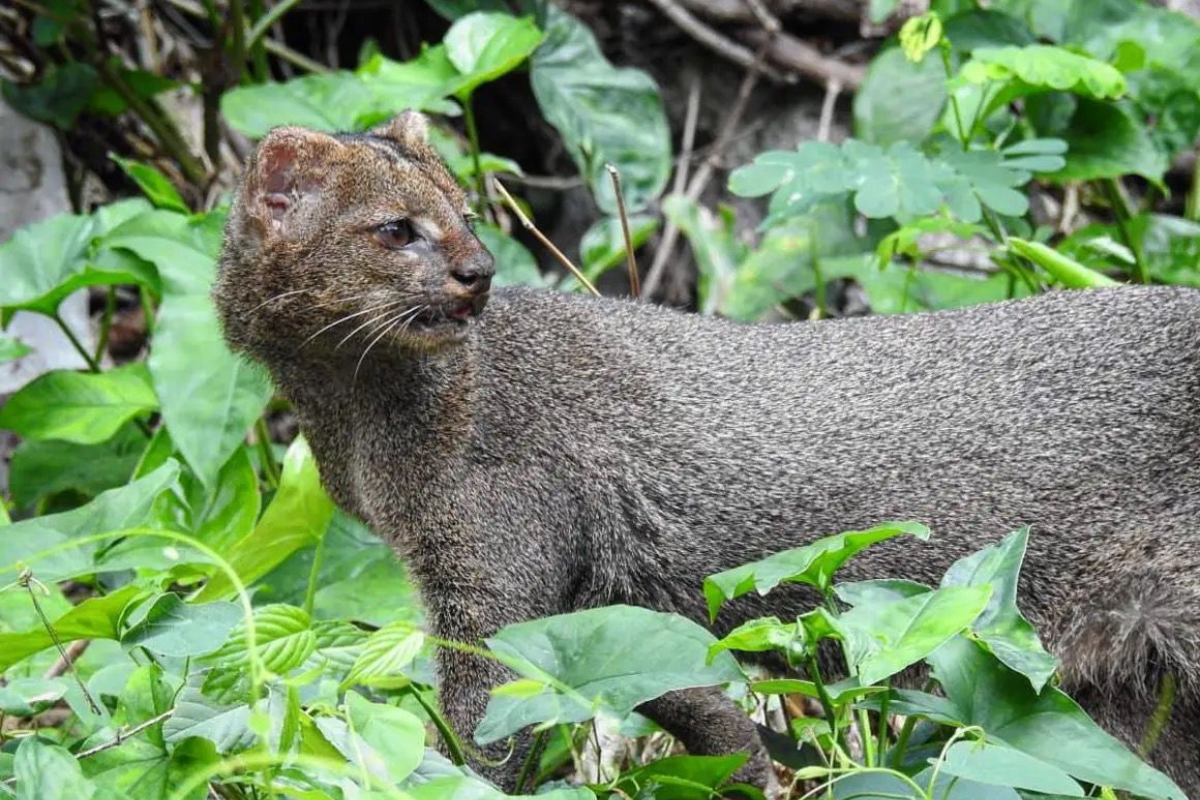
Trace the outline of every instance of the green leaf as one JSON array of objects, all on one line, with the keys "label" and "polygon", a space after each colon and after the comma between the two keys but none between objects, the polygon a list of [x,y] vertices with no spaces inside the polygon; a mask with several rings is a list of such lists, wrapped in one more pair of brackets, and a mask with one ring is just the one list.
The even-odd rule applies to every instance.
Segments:
[{"label": "green leaf", "polygon": [[[119,639],[119,622],[129,605],[143,594],[143,589],[133,585],[128,585],[108,595],[92,597],[82,601],[72,609],[51,622],[59,641],[65,643],[81,639]],[[42,625],[22,633],[0,633],[0,670],[6,669],[27,657],[54,645],[54,640]],[[4,533],[10,537],[17,526],[10,526]]]},{"label": "green leaf", "polygon": [[96,792],[94,784],[84,776],[79,763],[69,752],[60,746],[43,743],[37,736],[30,736],[23,739],[17,748],[13,768],[16,785],[16,800],[89,800]]},{"label": "green leaf", "polygon": [[385,772],[391,780],[398,783],[408,777],[418,765],[424,755],[425,733],[423,723],[414,714],[394,706],[370,702],[357,693],[351,692],[346,695],[346,709],[354,730],[383,760],[386,765]]},{"label": "green leaf", "polygon": [[221,468],[240,446],[248,430],[270,397],[272,387],[263,371],[230,351],[223,338],[211,301],[207,295],[168,296],[163,301],[148,364],[155,388],[162,405],[162,416],[180,453],[205,485],[214,486]]},{"label": "green leaf", "polygon": [[[303,437],[298,437],[289,447],[284,459],[279,489],[254,530],[232,546],[224,556],[244,583],[251,583],[266,574],[294,552],[304,546],[316,543],[324,533],[333,515],[334,506],[322,486],[314,457]],[[222,572],[212,577],[196,598],[196,602],[205,602],[232,594],[233,586]]]},{"label": "green leaf", "polygon": [[970,626],[987,605],[991,592],[990,586],[952,586],[898,600],[860,604],[837,618],[834,626],[846,642],[850,661],[860,683],[866,685],[878,683],[927,657],[950,639]]},{"label": "green leaf", "polygon": [[864,531],[852,531],[821,538],[806,546],[786,551],[707,577],[704,582],[704,592],[707,599],[710,618],[715,619],[717,613],[725,602],[753,591],[763,596],[781,583],[806,583],[824,592],[829,588],[834,574],[845,562],[870,545],[902,535],[909,535],[925,541],[929,538],[929,530],[924,525],[914,522],[885,523]]},{"label": "green leaf", "polygon": [[1022,94],[1027,94],[1031,90],[1062,90],[1097,99],[1111,99],[1121,96],[1126,90],[1125,78],[1119,71],[1104,62],[1053,45],[1031,44],[1021,47],[978,48],[973,52],[972,59],[961,68],[957,82],[981,83],[994,80],[1007,81],[1015,79],[1023,83]]},{"label": "green leaf", "polygon": [[[377,95],[359,75],[346,71],[335,71],[326,74],[308,75],[282,83],[265,83],[233,88],[222,95],[220,103],[222,113],[232,128],[252,138],[262,138],[271,128],[281,125],[292,125],[330,133],[347,130],[360,130],[367,127],[378,117],[383,115]],[[413,107],[421,107],[419,99]]]},{"label": "green leaf", "polygon": [[838,584],[833,588],[837,597],[852,607],[864,604],[872,604],[890,602],[905,599],[932,591],[931,587],[915,582],[903,579],[880,579]]},{"label": "green leaf", "polygon": [[[316,638],[309,615],[302,609],[292,606],[277,604],[259,607],[254,613],[256,641],[259,658],[265,668],[278,674],[284,674],[304,663],[316,648]],[[250,664],[244,623],[239,622],[229,637],[217,651],[207,658],[208,662],[223,667],[244,667]]]},{"label": "green leaf", "polygon": [[[930,656],[934,678],[939,682],[950,705],[946,710],[959,725],[977,725],[987,731],[989,740],[1002,743],[1061,769],[1078,780],[1111,787],[1156,800],[1184,800],[1185,795],[1167,776],[1142,762],[1113,737],[1101,730],[1071,698],[1051,685],[1036,694],[1025,677],[1005,667],[975,643],[958,636]],[[1063,747],[1062,742],[1071,742],[1073,746]]]},{"label": "green leaf", "polygon": [[157,209],[124,219],[107,231],[98,242],[98,246],[129,251],[146,261],[155,264],[162,278],[163,288],[168,295],[207,295],[215,278],[216,260],[220,252],[224,213],[216,212],[190,217],[167,210]]},{"label": "green leaf", "polygon": [[786,652],[796,647],[803,656],[805,642],[804,630],[795,623],[781,623],[779,619],[773,616],[751,620],[737,627],[726,636],[709,647],[708,658],[710,662],[719,653],[730,650],[757,652],[777,650]]},{"label": "green leaf", "polygon": [[6,685],[0,688],[0,712],[19,718],[32,717],[57,703],[66,692],[66,686],[59,680],[48,680],[36,678],[10,680]]},{"label": "green leaf", "polygon": [[1153,183],[1160,184],[1168,166],[1166,156],[1156,144],[1141,121],[1135,118],[1128,107],[1122,104],[1106,103],[1085,99],[1080,99],[1067,127],[1057,134],[1068,143],[1065,166],[1050,177],[1059,182],[1075,182],[1118,177],[1127,174],[1141,175]]},{"label": "green leaf", "polygon": [[127,648],[141,647],[157,655],[180,658],[204,655],[219,650],[233,629],[242,619],[241,607],[233,603],[214,603],[195,605],[185,603],[175,593],[164,593],[140,606],[129,621],[129,627],[120,639]]},{"label": "green leaf", "polygon": [[1025,527],[1006,536],[1002,541],[956,561],[942,579],[941,586],[992,586],[992,594],[988,606],[971,627],[1000,661],[1028,678],[1035,692],[1039,692],[1054,673],[1058,661],[1044,649],[1033,627],[1018,610],[1016,601],[1019,574],[1030,529]]},{"label": "green leaf", "polygon": [[212,742],[218,753],[229,753],[244,749],[253,744],[257,738],[250,726],[252,709],[244,701],[220,699],[204,689],[212,670],[196,670],[189,675],[187,682],[179,696],[173,715],[163,723],[163,739],[168,744],[178,744],[191,737],[199,737]]},{"label": "green leaf", "polygon": [[1116,281],[1077,262],[1041,243],[1010,237],[1008,241],[1009,248],[1015,253],[1028,259],[1048,272],[1052,278],[1067,287],[1080,289],[1089,288],[1101,288],[1119,285]]},{"label": "green leaf", "polygon": [[[123,800],[161,800],[172,795],[188,777],[213,765],[218,757],[211,744],[200,739],[182,742],[172,748],[170,752],[161,744],[156,744],[140,736],[122,742],[122,746],[106,749],[82,762],[86,774],[93,779],[100,791],[98,797],[111,797]],[[209,797],[207,785],[202,785],[183,800],[205,800]]]},{"label": "green leaf", "polygon": [[0,364],[19,359],[34,351],[30,347],[14,336],[0,334]]},{"label": "green leaf", "polygon": [[495,259],[496,271],[493,282],[496,286],[543,285],[543,280],[534,257],[524,245],[491,224],[481,222],[476,225],[475,234]]},{"label": "green leaf", "polygon": [[112,158],[130,178],[134,180],[142,191],[155,207],[189,215],[190,210],[174,186],[161,172],[151,165],[113,155]]},{"label": "green leaf", "polygon": [[493,80],[510,71],[524,61],[541,44],[542,34],[529,16],[518,18],[506,13],[479,11],[464,16],[453,23],[443,39],[447,57],[463,78],[455,94],[467,100],[478,85]]},{"label": "green leaf", "polygon": [[653,797],[657,800],[709,800],[714,797],[727,796],[728,792],[719,791],[730,781],[734,774],[750,757],[743,752],[729,755],[707,756],[688,755],[667,757],[623,773],[614,787],[630,797],[639,796],[643,787],[654,786]]},{"label": "green leaf", "polygon": [[144,364],[136,363],[101,373],[84,373],[62,370],[45,373],[24,387],[9,399],[0,410],[0,428],[12,430],[29,439],[66,441],[78,444],[98,444],[109,439],[131,419],[157,409],[158,403]]},{"label": "green leaf", "polygon": [[[590,227],[583,235],[580,242],[581,267],[587,277],[593,282],[610,269],[626,262],[626,252],[623,231],[619,218],[607,217],[599,220]],[[658,228],[658,221],[656,217],[636,214],[628,218],[631,239],[635,252]]]},{"label": "green leaf", "polygon": [[900,48],[889,48],[872,59],[862,85],[853,98],[854,135],[865,141],[885,146],[900,141],[920,142],[932,131],[940,116],[947,99],[945,74],[938,58],[927,58],[918,63],[908,60]]},{"label": "green leaf", "polygon": [[347,686],[356,684],[387,687],[408,684],[408,679],[404,672],[404,667],[411,663],[424,645],[425,637],[421,630],[408,623],[393,623],[373,633],[363,645],[343,684]]},{"label": "green leaf", "polygon": [[978,48],[1010,45],[1022,46],[1035,43],[1035,37],[1025,22],[1012,14],[991,9],[970,8],[946,18],[944,28],[946,37],[955,51],[967,54]]},{"label": "green leaf", "polygon": [[936,13],[927,13],[923,15],[913,17],[905,21],[898,34],[901,49],[908,60],[914,62],[921,62],[928,52],[938,45],[942,37],[943,26],[941,20]]},{"label": "green leaf", "polygon": [[630,213],[642,210],[663,191],[672,166],[669,130],[657,84],[641,70],[614,67],[602,54],[593,33],[582,23],[551,4],[546,9],[547,39],[531,58],[531,80],[534,94],[545,118],[557,129],[602,212],[613,215],[617,211],[614,191],[605,164],[612,163],[620,172],[626,204]]},{"label": "green leaf", "polygon": [[[813,682],[805,680],[789,679],[772,679],[752,682],[749,687],[753,692],[763,694],[798,694],[815,699],[820,699],[820,691]],[[834,704],[839,705],[851,700],[888,691],[884,687],[874,686],[862,686],[856,678],[850,678],[825,685],[824,689]]]},{"label": "green leaf", "polygon": [[6,277],[0,284],[0,304],[7,320],[13,311],[24,309],[48,315],[54,314],[62,300],[79,289],[94,285],[134,283],[156,288],[157,277],[149,270],[133,262],[104,257],[103,251],[93,258],[91,244],[92,237],[102,233],[109,222],[146,210],[146,201],[139,199],[122,201],[106,206],[92,217],[63,215],[17,230],[9,241],[0,246],[0,273]]},{"label": "green leaf", "polygon": [[1025,789],[1041,793],[1083,797],[1084,792],[1077,782],[1059,768],[1017,750],[979,741],[973,742],[959,741],[949,748],[941,764],[941,771],[949,775],[956,776],[987,784]]},{"label": "green leaf", "polygon": [[913,261],[918,261],[923,258],[924,252],[921,247],[921,239],[929,234],[949,233],[961,239],[969,239],[983,232],[985,228],[973,223],[960,222],[948,217],[936,216],[918,218],[906,223],[899,228],[881,239],[876,249],[876,258],[880,269],[884,268],[899,256],[904,256]]},{"label": "green leaf", "polygon": [[59,441],[23,441],[13,453],[9,469],[9,489],[16,508],[28,509],[43,499],[64,492],[75,492],[90,498],[106,490],[123,485],[129,481],[146,445],[146,437],[136,427],[127,426],[107,441],[98,445],[80,445]]},{"label": "green leaf", "polygon": [[[169,461],[153,472],[125,486],[105,492],[86,505],[66,512],[23,520],[8,527],[0,538],[0,585],[13,581],[23,564],[35,553],[65,544],[73,539],[104,532],[119,532],[144,524],[150,515],[155,500],[177,481],[180,466],[174,461]],[[54,555],[28,562],[39,579],[47,583],[88,573],[94,569],[92,557],[98,546],[91,544],[68,549]]]},{"label": "green leaf", "polygon": [[70,130],[79,114],[89,102],[98,84],[98,77],[95,69],[87,64],[73,60],[64,65],[50,63],[41,82],[24,85],[14,83],[6,79],[0,85],[5,100],[20,113],[35,120],[49,124],[64,131]]},{"label": "green leaf", "polygon": [[744,257],[745,247],[736,239],[732,217],[722,214],[718,215],[684,195],[673,194],[664,199],[663,210],[670,221],[677,225],[688,239],[700,273],[699,289],[700,309],[702,313],[710,314],[724,307],[736,276],[737,263]]},{"label": "green leaf", "polygon": [[[592,718],[600,708],[622,719],[638,705],[675,689],[717,685],[742,679],[735,660],[726,653],[719,654],[711,664],[706,664],[707,650],[716,640],[706,629],[680,616],[627,606],[610,606],[509,625],[487,641],[489,648],[520,675],[555,686],[531,699],[491,696],[484,719],[474,733],[477,742],[485,744],[502,739],[527,726],[544,722],[578,722]],[[652,649],[642,646],[647,640],[656,643]]]}]

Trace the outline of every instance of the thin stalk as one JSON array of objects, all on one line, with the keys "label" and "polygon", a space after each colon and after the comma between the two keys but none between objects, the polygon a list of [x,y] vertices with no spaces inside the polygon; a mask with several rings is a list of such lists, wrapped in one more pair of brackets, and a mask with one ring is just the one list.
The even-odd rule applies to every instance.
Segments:
[{"label": "thin stalk", "polygon": [[830,728],[832,744],[836,750],[839,746],[840,732],[833,703],[822,679],[815,654],[809,656],[808,667],[810,676],[817,690],[818,696]]},{"label": "thin stalk", "polygon": [[601,296],[595,287],[571,260],[544,235],[533,223],[516,202],[512,196],[497,179],[493,183],[496,188],[524,228],[540,241],[588,292],[594,296]]},{"label": "thin stalk", "polygon": [[294,7],[299,4],[300,0],[282,0],[273,6],[254,23],[246,36],[246,47],[253,47],[279,19]]},{"label": "thin stalk", "polygon": [[1147,759],[1154,750],[1169,719],[1175,700],[1177,688],[1177,680],[1174,672],[1168,671],[1163,676],[1160,684],[1158,701],[1147,725],[1147,729],[1139,746],[1138,753],[1143,760]]},{"label": "thin stalk", "polygon": [[264,416],[260,416],[254,426],[256,445],[259,450],[261,467],[268,486],[273,489],[278,489],[280,481],[280,473],[272,452],[270,436]]},{"label": "thin stalk", "polygon": [[887,739],[889,706],[890,694],[890,682],[885,681],[888,690],[882,694],[880,706],[877,745],[878,766],[885,766],[888,744]]},{"label": "thin stalk", "polygon": [[917,722],[917,717],[910,715],[905,719],[905,723],[902,727],[895,746],[891,749],[891,765],[896,768],[900,768],[909,741]]},{"label": "thin stalk", "polygon": [[430,704],[426,700],[417,689],[410,684],[406,689],[407,693],[414,698],[430,718],[446,746],[449,758],[457,766],[462,766],[467,762],[462,745],[459,739],[440,712]]},{"label": "thin stalk", "polygon": [[246,50],[247,45],[246,20],[243,0],[230,0],[229,6],[230,14],[230,23],[232,28],[229,58],[230,63],[239,81],[245,70]]},{"label": "thin stalk", "polygon": [[74,333],[56,311],[52,318],[66,337],[72,346],[84,360],[90,372],[97,373],[101,372],[98,362],[79,340]]},{"label": "thin stalk", "polygon": [[1109,178],[1101,181],[1103,189],[1112,209],[1119,235],[1125,247],[1129,249],[1133,255],[1135,263],[1135,270],[1134,277],[1137,282],[1147,285],[1150,281],[1149,272],[1140,248],[1134,241],[1128,226],[1128,221],[1130,217],[1130,210],[1115,178]]},{"label": "thin stalk", "polygon": [[270,38],[265,38],[262,45],[266,51],[291,64],[314,74],[325,74],[331,71],[328,67],[296,51],[282,43]]},{"label": "thin stalk", "polygon": [[878,766],[876,754],[875,740],[872,735],[868,711],[865,709],[857,709],[858,719],[858,724],[863,745],[863,756],[866,766],[871,767]]},{"label": "thin stalk", "polygon": [[102,710],[79,675],[62,642],[52,624],[45,614],[37,598],[33,583],[38,583],[30,570],[26,569],[19,577],[18,582],[22,587],[26,589],[36,613],[54,644],[72,676],[86,699],[92,712],[98,715],[102,714]]},{"label": "thin stalk", "polygon": [[[964,150],[969,149],[969,135],[965,129],[959,104],[957,98],[953,92],[949,93],[949,101],[951,106],[957,129],[961,138],[961,144]],[[950,61],[950,52],[948,46],[941,46],[939,49],[946,77],[948,81],[953,77]]]},{"label": "thin stalk", "polygon": [[606,166],[613,184],[626,252],[629,284],[632,297],[636,300],[640,294],[640,282],[630,229],[619,172],[613,164],[607,164]]},{"label": "thin stalk", "polygon": [[520,794],[526,783],[533,767],[533,763],[541,748],[547,731],[543,729],[536,734],[530,749],[525,758],[518,776],[514,794]]},{"label": "thin stalk", "polygon": [[325,545],[327,536],[322,535],[316,544],[305,595],[304,608],[310,617],[313,613],[320,572],[322,567]]},{"label": "thin stalk", "polygon": [[[269,79],[270,75],[262,38],[247,42],[250,52],[252,72],[255,81],[260,83],[265,82]],[[249,12],[253,19],[258,20],[264,17],[263,0],[250,0],[249,7]]]},{"label": "thin stalk", "polygon": [[153,299],[148,291],[145,287],[140,287],[139,292],[140,302],[142,307],[144,324],[147,334],[152,334],[155,327],[156,319],[156,315],[153,303]]},{"label": "thin stalk", "polygon": [[1200,221],[1200,159],[1199,158],[1193,168],[1192,180],[1190,188],[1186,198],[1184,216],[1188,219],[1194,221]]},{"label": "thin stalk", "polygon": [[98,365],[102,360],[107,349],[116,302],[115,285],[108,285],[103,313],[100,323],[97,346],[94,355],[94,360]]},{"label": "thin stalk", "polygon": [[463,106],[466,131],[468,136],[478,197],[481,205],[486,202],[486,191],[485,178],[482,171],[480,159],[480,147],[477,127],[471,98],[469,96],[460,99]]},{"label": "thin stalk", "polygon": [[827,294],[827,286],[822,273],[821,268],[816,226],[812,225],[810,229],[810,253],[815,282],[816,284],[815,299],[820,319],[828,319]]}]

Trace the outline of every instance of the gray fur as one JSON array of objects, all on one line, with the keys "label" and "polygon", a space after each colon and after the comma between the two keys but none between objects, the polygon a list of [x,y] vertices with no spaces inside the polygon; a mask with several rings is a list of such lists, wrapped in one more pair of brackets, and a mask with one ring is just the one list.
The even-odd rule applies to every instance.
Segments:
[{"label": "gray fur", "polygon": [[[936,584],[949,564],[1027,523],[1032,527],[1019,604],[1060,659],[1066,688],[1078,692],[1098,721],[1133,746],[1141,738],[1161,675],[1170,670],[1181,681],[1180,698],[1153,760],[1193,796],[1200,796],[1200,456],[1200,292],[1169,288],[1058,292],[1032,299],[942,313],[771,326],[737,324],[634,303],[519,289],[499,290],[465,334],[441,348],[387,340],[371,351],[354,377],[359,351],[296,348],[297,307],[283,300],[274,316],[251,319],[245,310],[289,284],[256,287],[253,270],[285,276],[281,263],[255,264],[252,247],[240,242],[236,209],[216,297],[233,344],[265,363],[298,412],[332,496],[395,546],[418,580],[433,629],[441,637],[473,642],[519,620],[612,603],[639,604],[706,620],[701,581],[707,575],[828,534],[893,519],[920,519],[934,530],[933,542],[898,541],[870,549],[847,565],[842,580],[900,577]],[[726,698],[712,691],[668,696],[645,709],[696,753],[756,749],[755,777],[764,782],[766,766],[749,721]],[[504,671],[491,663],[445,649],[440,655],[441,703],[460,734],[472,732]],[[759,615],[791,616],[810,608],[812,597],[795,586],[734,602],[719,616],[717,632]],[[490,773],[510,789],[519,757]],[[332,274],[357,268],[325,262]]]}]

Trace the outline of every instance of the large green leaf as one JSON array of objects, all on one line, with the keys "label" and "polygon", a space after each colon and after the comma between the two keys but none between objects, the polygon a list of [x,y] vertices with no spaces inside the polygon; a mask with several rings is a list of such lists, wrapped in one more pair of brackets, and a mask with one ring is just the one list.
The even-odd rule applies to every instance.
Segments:
[{"label": "large green leaf", "polygon": [[[260,661],[266,669],[283,675],[306,661],[316,647],[316,638],[308,612],[296,607],[280,604],[259,607],[254,613],[255,631],[255,641]],[[221,667],[245,668],[250,663],[245,626],[240,622],[218,651],[207,657],[208,662]]]},{"label": "large green leaf", "polygon": [[639,796],[643,787],[654,786],[653,796],[658,800],[706,800],[725,795],[720,790],[748,758],[748,754],[736,753],[731,755],[709,756],[686,755],[667,757],[623,773],[614,787],[629,797]]},{"label": "large green leaf", "polygon": [[524,245],[498,228],[488,223],[478,223],[474,232],[495,259],[496,271],[494,282],[495,286],[542,285],[543,281],[535,258]]},{"label": "large green leaf", "polygon": [[[0,585],[14,580],[23,562],[36,553],[91,534],[122,531],[145,524],[150,515],[155,500],[176,482],[180,470],[178,462],[169,461],[153,472],[125,486],[104,492],[86,505],[66,512],[27,519],[7,527],[0,539]],[[36,576],[44,582],[60,580],[88,573],[94,569],[93,556],[98,546],[90,544],[72,548],[29,564]]]},{"label": "large green leaf", "polygon": [[[198,737],[209,740],[219,753],[228,753],[243,749],[254,743],[257,736],[250,726],[252,710],[243,698],[227,698],[205,689],[213,670],[195,670],[189,676],[187,682],[179,696],[174,713],[163,725],[163,738],[168,745],[180,743],[191,737]],[[267,701],[259,701],[263,707]]]},{"label": "large green leaf", "polygon": [[781,583],[806,583],[825,593],[831,585],[833,576],[842,565],[860,551],[873,544],[906,534],[922,540],[928,540],[929,530],[924,525],[914,522],[883,523],[869,530],[845,532],[821,538],[806,546],[789,550],[707,577],[704,582],[704,592],[707,599],[710,617],[715,619],[717,613],[725,602],[753,591],[764,596]]},{"label": "large green leaf", "polygon": [[420,762],[424,754],[425,731],[422,721],[410,712],[394,706],[371,702],[354,692],[346,694],[346,710],[354,730],[386,763],[385,773],[392,781],[399,782],[408,777]]},{"label": "large green leaf", "polygon": [[216,260],[220,252],[224,212],[218,211],[192,217],[166,210],[156,209],[123,219],[101,236],[97,243],[99,247],[132,252],[141,259],[156,266],[161,277],[164,293],[171,295],[194,295],[207,294],[215,277]]},{"label": "large green leaf", "polygon": [[1044,649],[1034,629],[1017,608],[1018,579],[1030,529],[1026,527],[1007,535],[1002,541],[956,561],[944,575],[940,586],[991,586],[992,594],[987,607],[971,627],[1003,663],[1027,677],[1035,691],[1040,691],[1056,670],[1057,660]]},{"label": "large green leaf", "polygon": [[89,800],[95,795],[96,789],[93,783],[83,775],[79,762],[63,747],[42,742],[38,736],[28,736],[18,745],[13,765],[17,800]]},{"label": "large green leaf", "polygon": [[993,739],[1055,766],[1079,780],[1120,789],[1156,800],[1184,800],[1184,793],[1159,771],[1146,765],[1110,735],[1101,730],[1073,700],[1054,687],[1047,686],[1038,695],[1024,676],[1007,668],[972,641],[956,637],[930,656],[933,673],[949,700],[945,710],[959,725],[979,725]]},{"label": "large green leaf", "polygon": [[98,445],[80,445],[59,441],[24,441],[13,453],[9,469],[9,488],[14,506],[24,509],[30,508],[42,499],[63,492],[76,492],[88,498],[128,482],[146,446],[145,435],[134,426],[127,426],[107,441]]},{"label": "large green leaf", "polygon": [[127,260],[99,258],[92,248],[92,239],[100,233],[108,220],[116,220],[145,211],[149,204],[137,198],[112,204],[92,217],[63,215],[17,230],[9,241],[0,246],[0,299],[6,320],[14,310],[30,310],[49,315],[55,313],[62,300],[79,289],[92,285],[132,283],[154,286],[157,280],[152,270]]},{"label": "large green leaf", "polygon": [[476,11],[460,18],[452,24],[443,41],[448,59],[462,76],[455,93],[461,98],[468,98],[478,85],[493,80],[510,71],[524,61],[541,44],[542,34],[530,17],[518,18],[502,12]]},{"label": "large green leaf", "polygon": [[547,39],[531,58],[531,78],[533,91],[544,116],[557,130],[603,212],[614,215],[617,211],[614,191],[605,164],[612,163],[620,172],[628,210],[640,211],[662,192],[671,168],[671,148],[669,130],[658,88],[652,79],[641,70],[613,67],[603,55],[591,31],[582,23],[551,4],[546,11]]},{"label": "large green leaf", "polygon": [[972,742],[960,741],[951,746],[946,753],[941,765],[941,771],[947,774],[988,784],[1025,789],[1041,793],[1081,797],[1085,795],[1078,783],[1060,769],[1039,759],[1017,750],[980,741]]},{"label": "large green leaf", "polygon": [[264,372],[230,351],[223,338],[211,301],[207,295],[168,295],[163,302],[148,363],[155,388],[161,402],[163,418],[179,451],[200,480],[207,486],[214,486],[221,468],[240,446],[248,430],[259,415],[271,394],[271,386]]},{"label": "large green leaf", "polygon": [[[119,639],[118,624],[127,608],[145,592],[135,585],[128,585],[110,594],[88,598],[61,616],[51,621],[59,641],[64,643],[81,639]],[[31,655],[54,645],[54,641],[44,626],[40,625],[23,633],[0,633],[0,670],[5,669]],[[6,530],[6,535],[10,535],[15,526]]]},{"label": "large green leaf", "polygon": [[[590,280],[595,281],[612,267],[626,264],[626,250],[623,231],[619,218],[607,217],[597,221],[584,233],[580,241],[581,268]],[[629,217],[630,237],[635,252],[658,228],[658,221],[656,217],[643,214],[636,214]]]},{"label": "large green leaf", "polygon": [[129,627],[120,638],[126,647],[142,647],[156,655],[172,657],[185,657],[205,655],[220,649],[233,629],[242,619],[241,607],[233,603],[186,604],[175,593],[164,593],[140,606],[128,621]]},{"label": "large green leaf", "polygon": [[506,627],[487,641],[487,645],[523,678],[545,684],[535,696],[515,697],[496,693],[489,702],[485,717],[474,733],[480,745],[497,741],[533,724],[553,721],[574,723],[592,718],[600,709],[622,719],[638,705],[673,690],[721,684],[742,679],[740,670],[729,653],[720,653],[711,664],[706,663],[707,651],[715,640],[707,630],[681,616],[628,606],[612,606],[535,620]]},{"label": "large green leaf", "polygon": [[1031,44],[1021,47],[977,48],[972,55],[972,60],[963,65],[957,80],[972,83],[1016,80],[1024,84],[1021,94],[1026,94],[1033,90],[1062,90],[1097,99],[1109,99],[1121,96],[1126,90],[1125,78],[1118,70],[1102,61],[1053,45]]},{"label": "large green leaf", "polygon": [[136,363],[101,373],[82,373],[63,369],[45,373],[13,395],[0,409],[0,427],[14,431],[30,440],[59,440],[81,444],[97,444],[108,440],[131,419],[157,409],[158,403],[144,364]]},{"label": "large green leaf", "polygon": [[1069,143],[1065,166],[1050,177],[1056,181],[1076,182],[1107,178],[1116,178],[1126,174],[1140,175],[1153,182],[1160,184],[1168,166],[1166,155],[1155,143],[1142,121],[1126,105],[1080,99],[1066,127],[1056,134]]},{"label": "large green leaf", "polygon": [[134,180],[147,198],[155,207],[189,215],[190,210],[173,184],[158,169],[151,165],[113,155],[113,159],[130,178]]},{"label": "large green leaf", "polygon": [[70,130],[80,112],[85,108],[95,92],[99,79],[95,68],[81,61],[70,60],[65,65],[59,65],[51,62],[42,79],[35,83],[24,85],[4,79],[0,85],[4,97],[12,107],[30,118],[50,124],[64,131]]},{"label": "large green leaf", "polygon": [[920,142],[931,132],[939,117],[946,100],[945,74],[938,58],[929,56],[916,64],[906,58],[900,48],[890,48],[872,59],[865,78],[853,101],[855,135],[865,141],[885,146],[900,141]]},{"label": "large green leaf", "polygon": [[[322,487],[315,460],[305,440],[299,436],[292,444],[285,455],[279,489],[255,529],[233,545],[224,556],[244,583],[250,583],[266,574],[299,548],[316,543],[326,532],[335,507]],[[233,586],[223,573],[217,573],[197,596],[197,601],[202,602],[226,596],[233,592]]]},{"label": "large green leaf", "polygon": [[[161,800],[171,796],[195,772],[212,766],[218,758],[211,745],[199,739],[181,742],[168,750],[166,746],[145,740],[144,734],[121,742],[121,747],[111,747],[82,762],[85,772],[95,783],[100,791],[97,797],[111,797],[123,800]],[[183,800],[205,800],[209,797],[207,785],[202,785]]]},{"label": "large green leaf", "polygon": [[991,592],[989,586],[951,586],[927,593],[918,594],[901,600],[863,603],[838,617],[834,626],[846,643],[852,669],[862,685],[875,684],[926,658],[951,638],[967,629],[987,605]]}]

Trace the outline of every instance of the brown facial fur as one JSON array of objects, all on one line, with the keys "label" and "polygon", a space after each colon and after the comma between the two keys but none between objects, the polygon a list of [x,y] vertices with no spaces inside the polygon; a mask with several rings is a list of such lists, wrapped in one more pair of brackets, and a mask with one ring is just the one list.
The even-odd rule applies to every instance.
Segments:
[{"label": "brown facial fur", "polygon": [[[294,128],[275,129],[262,141],[249,164],[229,218],[226,249],[216,293],[229,339],[241,347],[269,339],[332,357],[342,341],[356,354],[371,346],[433,351],[461,342],[472,317],[484,307],[494,268],[492,258],[469,228],[467,198],[426,139],[426,120],[418,113],[408,112],[365,135],[331,135]],[[387,247],[375,231],[393,220],[407,222],[414,234],[411,242],[400,250]]]}]

